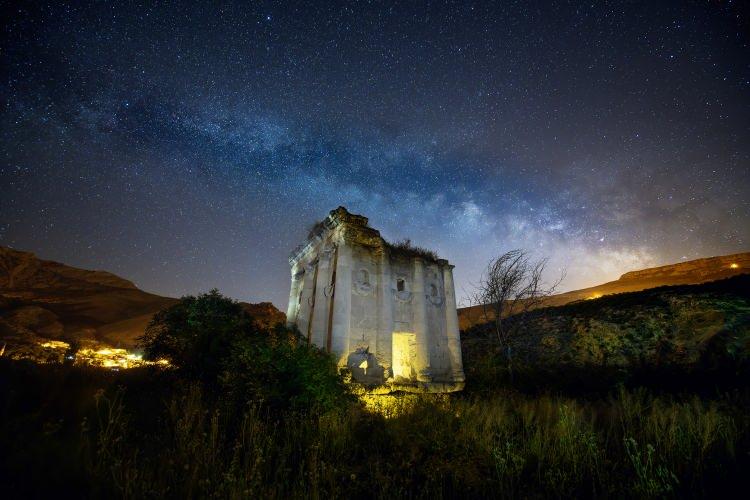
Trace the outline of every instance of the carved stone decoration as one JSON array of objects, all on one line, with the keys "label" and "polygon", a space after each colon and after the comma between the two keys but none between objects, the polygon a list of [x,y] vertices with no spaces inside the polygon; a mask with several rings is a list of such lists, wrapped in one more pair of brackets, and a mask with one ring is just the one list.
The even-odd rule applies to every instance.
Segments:
[{"label": "carved stone decoration", "polygon": [[319,260],[324,260],[329,263],[332,259],[335,251],[335,248],[329,247],[322,249],[319,255]]},{"label": "carved stone decoration", "polygon": [[356,281],[354,290],[358,295],[367,296],[371,295],[373,290],[373,285],[366,282]]},{"label": "carved stone decoration", "polygon": [[368,269],[362,268],[356,274],[357,279],[354,282],[354,287],[353,289],[356,294],[363,296],[370,296],[374,290],[374,286],[371,282],[370,277],[371,275]]},{"label": "carved stone decoration", "polygon": [[428,294],[427,293],[426,298],[427,302],[433,305],[433,306],[440,307],[444,302],[444,301],[443,297],[439,295],[435,296]]}]

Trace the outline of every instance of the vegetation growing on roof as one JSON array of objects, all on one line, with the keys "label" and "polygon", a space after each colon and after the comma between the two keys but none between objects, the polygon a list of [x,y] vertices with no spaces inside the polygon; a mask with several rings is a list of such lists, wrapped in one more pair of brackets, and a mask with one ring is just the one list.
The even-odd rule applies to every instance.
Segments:
[{"label": "vegetation growing on roof", "polygon": [[410,239],[405,239],[395,243],[385,242],[386,246],[393,256],[408,258],[419,257],[428,261],[436,262],[440,259],[434,251],[421,247],[412,244]]}]

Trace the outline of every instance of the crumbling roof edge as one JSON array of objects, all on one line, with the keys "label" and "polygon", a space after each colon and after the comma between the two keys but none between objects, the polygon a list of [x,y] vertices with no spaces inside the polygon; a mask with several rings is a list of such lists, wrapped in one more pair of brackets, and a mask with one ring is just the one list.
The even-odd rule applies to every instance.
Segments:
[{"label": "crumbling roof edge", "polygon": [[373,232],[382,243],[383,248],[391,255],[396,257],[419,258],[427,262],[437,264],[441,266],[450,265],[448,260],[440,258],[435,251],[414,245],[408,239],[398,242],[389,242],[383,238],[377,230],[369,227],[367,217],[357,214],[350,213],[345,207],[341,206],[333,210],[322,220],[317,222],[311,227],[306,240],[292,251],[289,256],[289,262],[292,266],[304,256],[310,248],[324,239],[326,234],[340,225],[345,224],[350,224]]}]

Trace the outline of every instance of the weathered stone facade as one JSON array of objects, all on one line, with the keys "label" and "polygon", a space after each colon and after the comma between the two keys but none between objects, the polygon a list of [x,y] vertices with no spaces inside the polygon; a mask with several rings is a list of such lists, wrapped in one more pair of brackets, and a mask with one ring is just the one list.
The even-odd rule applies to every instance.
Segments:
[{"label": "weathered stone facade", "polygon": [[385,392],[392,390],[447,392],[463,389],[464,381],[452,267],[446,260],[432,258],[419,252],[392,248],[369,223],[366,217],[349,213],[344,207],[339,207],[312,230],[308,238],[290,257],[292,278],[287,320],[290,325],[296,325],[309,342],[326,349],[337,357],[340,366],[348,366],[356,380]]}]

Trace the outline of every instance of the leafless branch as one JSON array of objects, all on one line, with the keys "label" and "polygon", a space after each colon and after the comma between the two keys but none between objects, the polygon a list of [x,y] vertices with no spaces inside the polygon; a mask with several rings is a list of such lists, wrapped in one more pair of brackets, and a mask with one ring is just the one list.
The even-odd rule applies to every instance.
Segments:
[{"label": "leafless branch", "polygon": [[510,330],[507,324],[507,317],[521,314],[541,306],[548,297],[554,294],[565,276],[564,271],[557,280],[548,285],[542,280],[549,259],[532,261],[525,250],[515,249],[490,260],[475,289],[469,296],[470,303],[481,308],[485,322],[491,324],[497,341],[507,347]]}]

